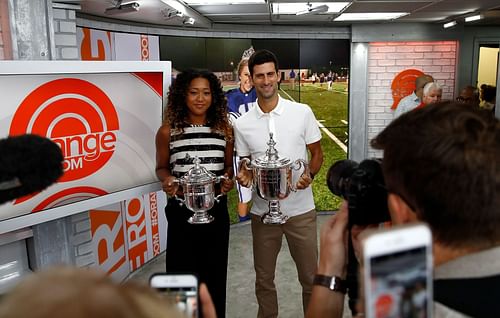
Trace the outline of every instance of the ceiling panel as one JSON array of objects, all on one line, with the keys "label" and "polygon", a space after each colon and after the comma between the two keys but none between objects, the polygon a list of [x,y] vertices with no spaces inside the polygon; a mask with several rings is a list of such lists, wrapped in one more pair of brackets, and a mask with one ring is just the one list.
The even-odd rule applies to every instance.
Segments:
[{"label": "ceiling panel", "polygon": [[309,21],[312,22],[329,21],[334,17],[335,17],[339,14],[319,14],[315,15],[304,15],[300,16],[288,15],[273,15],[273,21],[298,21],[305,22]]},{"label": "ceiling panel", "polygon": [[192,6],[192,8],[200,13],[209,15],[226,14],[230,13],[238,15],[253,14],[255,13],[268,14],[268,8],[267,4],[254,4],[238,5],[235,4],[231,5],[202,5]]},{"label": "ceiling panel", "polygon": [[367,2],[363,3],[357,2],[352,3],[345,11],[347,13],[355,13],[378,12],[411,12],[415,10],[423,7],[432,3],[428,1],[426,2]]},{"label": "ceiling panel", "polygon": [[453,12],[416,12],[406,16],[399,18],[398,21],[415,22],[439,22],[447,20],[449,16],[455,16],[460,14],[455,11]]},{"label": "ceiling panel", "polygon": [[435,2],[430,6],[424,9],[423,12],[440,11],[451,11],[455,10],[466,11],[485,10],[494,8],[495,7],[500,7],[500,0],[469,0],[465,1],[461,0],[445,0],[447,1]]},{"label": "ceiling panel", "polygon": [[269,16],[250,16],[246,17],[239,15],[237,16],[218,16],[208,17],[215,23],[236,23],[257,24],[270,24],[270,20]]},{"label": "ceiling panel", "polygon": [[[436,0],[354,0],[352,1],[363,3],[377,2],[380,3],[396,3],[415,2],[435,2]],[[438,0],[439,1],[441,0]]]},{"label": "ceiling panel", "polygon": [[[105,9],[114,5],[117,0],[79,0],[81,7],[80,12],[89,15],[135,22],[171,26],[181,26],[185,28],[212,28],[214,24],[220,23],[247,24],[251,25],[260,24],[264,25],[275,24],[281,25],[314,26],[322,25],[329,26],[343,26],[358,22],[346,22],[330,21],[338,15],[334,14],[300,15],[272,15],[269,11],[272,3],[294,2],[292,3],[308,2],[303,0],[269,0],[264,4],[205,5],[195,5],[187,8],[190,16],[194,17],[197,21],[194,25],[183,25],[183,19],[178,17],[166,19],[165,13],[170,7],[160,0],[123,0],[123,3],[136,2],[140,4],[140,9],[136,12],[126,13],[110,16],[104,14]],[[500,0],[366,0],[337,0],[341,1],[354,1],[344,12],[349,13],[386,12],[410,12],[410,15],[384,23],[415,22],[432,23],[445,21],[477,12],[485,13],[491,13],[493,8],[500,8]],[[500,25],[498,16],[493,17],[484,13],[485,19],[473,24],[492,25]],[[311,0],[310,3],[328,2],[328,0]]]}]

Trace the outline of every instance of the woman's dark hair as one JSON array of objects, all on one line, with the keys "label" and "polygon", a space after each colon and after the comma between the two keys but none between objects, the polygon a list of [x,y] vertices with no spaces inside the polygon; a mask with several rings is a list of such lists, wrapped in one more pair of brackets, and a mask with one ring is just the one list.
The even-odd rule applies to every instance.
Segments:
[{"label": "woman's dark hair", "polygon": [[205,70],[201,70],[189,69],[178,74],[176,78],[170,87],[168,95],[168,100],[167,107],[165,111],[165,118],[164,122],[169,125],[171,129],[178,129],[182,131],[186,127],[190,125],[188,121],[188,108],[186,102],[186,98],[189,86],[193,79],[200,78],[204,78],[208,80],[212,96],[212,102],[207,111],[207,122],[214,132],[219,132],[225,135],[227,140],[232,140],[232,130],[228,119],[227,110],[227,104],[222,86],[216,75],[209,71]]}]

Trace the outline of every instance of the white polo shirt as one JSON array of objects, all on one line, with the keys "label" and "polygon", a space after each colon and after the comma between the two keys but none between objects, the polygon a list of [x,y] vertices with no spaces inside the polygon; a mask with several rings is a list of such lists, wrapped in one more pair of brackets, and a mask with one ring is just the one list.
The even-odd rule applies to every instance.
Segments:
[{"label": "white polo shirt", "polygon": [[[321,140],[321,134],[315,117],[309,105],[293,102],[279,97],[278,103],[274,110],[269,113],[264,113],[258,105],[237,119],[234,126],[236,151],[239,156],[250,156],[252,160],[264,156],[268,147],[269,133],[273,131],[273,138],[276,143],[275,147],[278,152],[280,158],[286,157],[292,160],[301,159],[308,161],[307,145]],[[315,208],[311,186],[291,193],[286,199],[280,201],[281,211],[288,216],[296,216],[307,212]],[[257,193],[254,190],[252,196],[253,204],[250,212],[260,216],[269,210],[267,201],[259,197]],[[297,182],[303,170],[292,170],[294,186]]]},{"label": "white polo shirt", "polygon": [[400,116],[400,115],[404,113],[412,110],[419,106],[421,102],[419,97],[413,91],[413,93],[407,96],[406,96],[400,100],[395,111],[394,112],[394,118],[396,118]]}]

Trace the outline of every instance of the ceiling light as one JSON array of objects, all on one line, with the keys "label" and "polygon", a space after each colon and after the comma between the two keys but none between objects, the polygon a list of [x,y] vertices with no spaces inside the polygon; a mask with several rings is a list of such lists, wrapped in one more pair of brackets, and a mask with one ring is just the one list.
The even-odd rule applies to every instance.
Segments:
[{"label": "ceiling light", "polygon": [[117,6],[108,8],[105,9],[105,14],[110,15],[111,15],[134,12],[139,11],[139,6],[140,6],[138,2],[128,2],[130,3],[122,4],[118,4]]},{"label": "ceiling light", "polygon": [[445,28],[449,28],[454,26],[458,23],[456,21],[453,21],[443,24],[444,29]]},{"label": "ceiling light", "polygon": [[308,4],[308,8],[305,10],[296,12],[296,15],[315,14],[320,13],[324,13],[328,11],[328,7],[327,5],[323,5],[315,7],[311,7],[313,6],[309,3]]},{"label": "ceiling light", "polygon": [[470,22],[482,19],[482,15],[478,14],[479,15],[470,16],[465,18],[465,22]]},{"label": "ceiling light", "polygon": [[388,20],[395,19],[399,18],[408,14],[409,13],[403,12],[379,12],[375,13],[344,13],[335,18],[334,21],[356,21],[377,20]]},{"label": "ceiling light", "polygon": [[183,0],[186,4],[191,5],[218,5],[239,4],[264,4],[266,0],[214,0],[210,1],[206,0],[207,1],[197,0]]},{"label": "ceiling light", "polygon": [[[310,13],[306,11],[311,7],[308,2],[294,3],[283,3],[272,3],[272,10],[273,14],[278,15],[295,15],[299,12]],[[323,13],[336,13],[341,12],[344,8],[350,4],[350,2],[315,2],[310,4],[316,8],[326,6],[328,10]]]}]

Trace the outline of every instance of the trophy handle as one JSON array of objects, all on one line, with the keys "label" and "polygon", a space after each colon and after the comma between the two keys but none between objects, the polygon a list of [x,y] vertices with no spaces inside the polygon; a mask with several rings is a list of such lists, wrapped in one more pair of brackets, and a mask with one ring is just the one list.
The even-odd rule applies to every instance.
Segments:
[{"label": "trophy handle", "polygon": [[174,195],[174,198],[178,201],[180,206],[183,206],[185,204],[185,200],[181,198],[180,198],[176,195]]},{"label": "trophy handle", "polygon": [[252,170],[249,166],[251,165],[251,162],[249,158],[242,158],[238,163],[238,170],[242,170],[243,169],[251,171]]},{"label": "trophy handle", "polygon": [[[242,158],[238,163],[238,171],[242,171],[242,169],[244,169],[252,172],[253,174],[253,170],[251,166],[251,160],[248,158]],[[254,183],[253,181],[253,177],[255,177],[254,175],[252,178],[252,181],[249,187],[250,188],[252,188]]]},{"label": "trophy handle", "polygon": [[220,194],[215,197],[214,196],[214,201],[219,202],[220,202],[220,198],[226,195],[226,193],[220,193]]},{"label": "trophy handle", "polygon": [[227,180],[230,178],[224,175],[220,175],[222,176],[217,176],[216,179],[215,183],[216,181],[216,183],[220,183],[222,179],[223,180]]},{"label": "trophy handle", "polygon": [[[173,196],[180,204],[178,205],[183,206],[185,204],[185,200],[181,198],[179,198],[176,194]],[[177,178],[173,180],[173,184],[174,183],[180,184],[180,179]]]},{"label": "trophy handle", "polygon": [[[290,168],[294,170],[298,170],[302,167],[300,166],[304,167],[304,172],[302,173],[310,175],[310,171],[309,167],[307,163],[304,159],[297,159]],[[290,187],[291,191],[296,192],[297,190],[296,186],[294,185],[290,185]]]},{"label": "trophy handle", "polygon": [[[226,180],[230,179],[230,178],[224,175],[220,175],[222,176],[217,176],[216,179],[216,183],[220,183],[222,179]],[[226,193],[222,193],[222,191],[220,194],[214,197],[214,201],[219,202],[220,202],[220,198],[225,195],[226,195]]]}]

